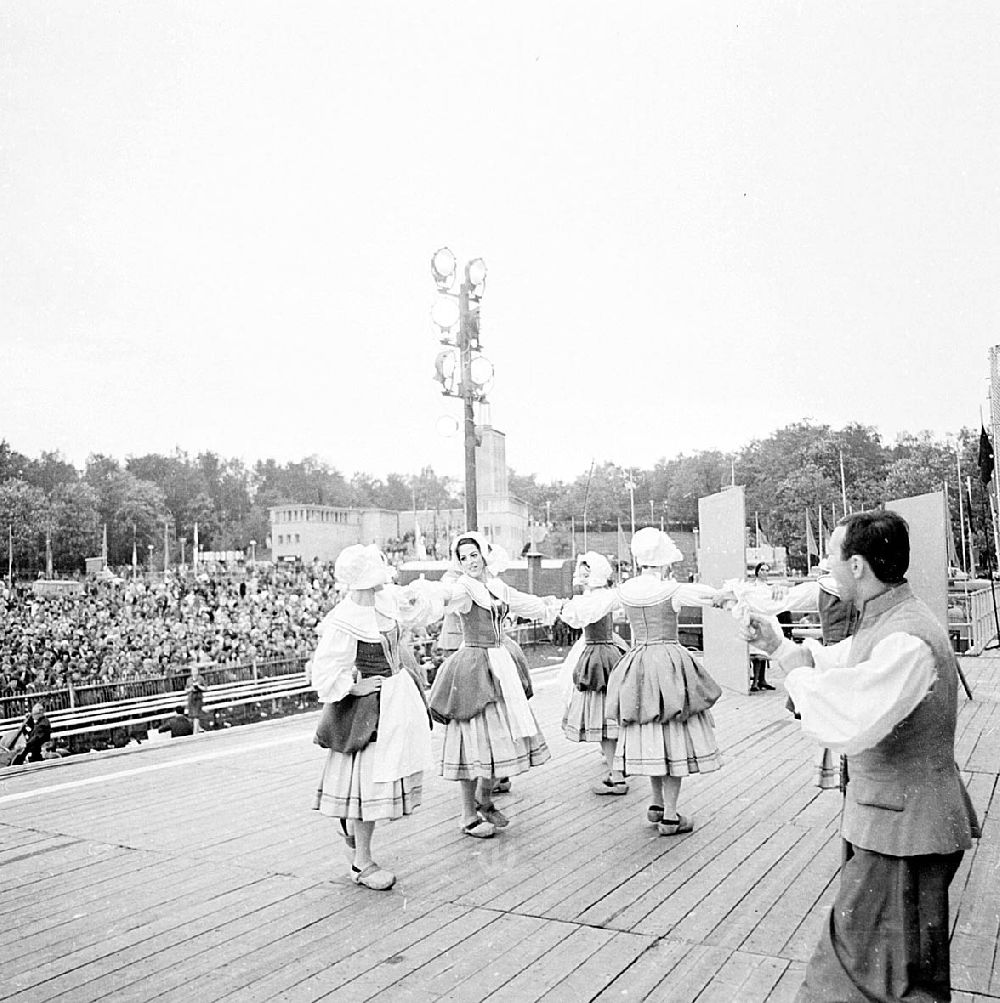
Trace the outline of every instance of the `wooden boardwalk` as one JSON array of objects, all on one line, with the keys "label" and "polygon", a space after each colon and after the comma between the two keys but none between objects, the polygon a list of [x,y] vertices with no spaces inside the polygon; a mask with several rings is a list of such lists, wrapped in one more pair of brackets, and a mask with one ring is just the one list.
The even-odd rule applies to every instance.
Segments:
[{"label": "wooden boardwalk", "polygon": [[[782,691],[750,697],[727,694],[714,711],[726,763],[721,771],[684,781],[680,806],[697,820],[689,837],[661,838],[645,820],[647,782],[637,777],[626,797],[598,798],[588,789],[602,771],[598,750],[563,740],[553,674],[542,671],[533,703],[553,753],[552,762],[515,779],[513,792],[499,800],[512,825],[494,840],[474,841],[459,833],[456,786],[428,773],[422,806],[412,817],[376,827],[376,858],[400,876],[393,891],[379,894],[352,885],[345,850],[332,821],[309,809],[324,754],[310,743],[316,714],[0,774],[0,999],[18,1001],[199,1000],[409,1000],[502,1001],[664,1000],[673,1003],[779,1003],[793,998],[837,883],[839,794],[812,787],[813,749],[784,710]],[[953,887],[953,979],[958,1003],[1000,999],[1000,837],[994,808],[1000,750],[1000,658],[989,655],[962,661],[977,698],[961,702],[958,760],[984,822],[984,837],[966,858]]]}]

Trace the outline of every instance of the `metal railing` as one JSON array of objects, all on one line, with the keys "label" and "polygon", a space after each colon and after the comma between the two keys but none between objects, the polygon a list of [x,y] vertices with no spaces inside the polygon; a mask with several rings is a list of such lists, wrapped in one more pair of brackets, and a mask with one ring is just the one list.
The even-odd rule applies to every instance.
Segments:
[{"label": "metal railing", "polygon": [[989,643],[998,636],[993,600],[991,589],[983,589],[969,594],[969,621],[971,625],[971,642],[966,654],[971,655],[979,655]]},{"label": "metal railing", "polygon": [[[0,720],[27,714],[35,702],[42,702],[48,711],[59,711],[110,703],[122,700],[176,693],[181,703],[190,675],[190,666],[178,666],[177,671],[166,675],[102,683],[94,683],[44,691],[31,691],[0,697]],[[222,664],[210,663],[199,667],[201,676],[206,686],[283,677],[302,673],[308,659],[303,655],[288,658],[260,660]]]}]

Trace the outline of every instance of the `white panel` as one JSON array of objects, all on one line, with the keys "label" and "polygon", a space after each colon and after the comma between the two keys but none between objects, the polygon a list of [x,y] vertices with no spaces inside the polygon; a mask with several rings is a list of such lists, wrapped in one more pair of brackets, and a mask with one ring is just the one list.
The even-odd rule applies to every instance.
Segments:
[{"label": "white panel", "polygon": [[[700,581],[719,588],[726,579],[743,579],[746,573],[745,552],[745,499],[743,486],[735,486],[699,500],[699,563]],[[704,666],[723,688],[745,694],[749,692],[749,663],[748,646],[738,635],[738,624],[729,612],[705,608],[703,615]]]},{"label": "white panel", "polygon": [[947,518],[946,502],[944,492],[932,493],[886,502],[885,508],[901,515],[909,524],[910,560],[907,578],[915,593],[927,604],[947,630],[947,580],[948,558],[947,534],[950,530]]}]

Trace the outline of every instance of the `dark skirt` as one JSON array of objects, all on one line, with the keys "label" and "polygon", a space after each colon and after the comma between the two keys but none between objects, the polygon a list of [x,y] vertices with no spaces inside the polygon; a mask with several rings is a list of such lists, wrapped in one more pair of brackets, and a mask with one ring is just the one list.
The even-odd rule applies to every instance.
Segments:
[{"label": "dark skirt", "polygon": [[486,706],[499,700],[501,696],[499,683],[492,673],[486,648],[463,646],[446,659],[438,670],[431,688],[428,703],[435,719],[444,722],[452,720],[470,720],[482,712]]},{"label": "dark skirt", "polygon": [[608,679],[611,673],[628,649],[624,642],[620,640],[587,642],[573,671],[573,681],[575,688],[581,691],[606,692]]},{"label": "dark skirt", "polygon": [[795,1003],[867,1003],[871,1001],[950,1001],[950,973],[948,889],[964,853],[893,858],[845,843],[839,890]]},{"label": "dark skirt", "polygon": [[711,708],[721,695],[721,688],[685,648],[674,642],[639,644],[623,656],[609,678],[607,693],[607,715],[621,725],[635,723],[667,722],[675,718],[684,721]]}]

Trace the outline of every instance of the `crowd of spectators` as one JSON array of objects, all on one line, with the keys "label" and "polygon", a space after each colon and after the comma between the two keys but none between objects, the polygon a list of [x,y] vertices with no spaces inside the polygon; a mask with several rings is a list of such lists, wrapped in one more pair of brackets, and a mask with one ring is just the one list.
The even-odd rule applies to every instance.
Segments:
[{"label": "crowd of spectators", "polygon": [[332,567],[317,565],[304,570],[264,569],[237,576],[220,573],[86,582],[82,595],[35,596],[29,588],[0,588],[0,697],[97,684],[190,673],[190,666],[309,656],[316,644],[315,626],[335,601]]}]

